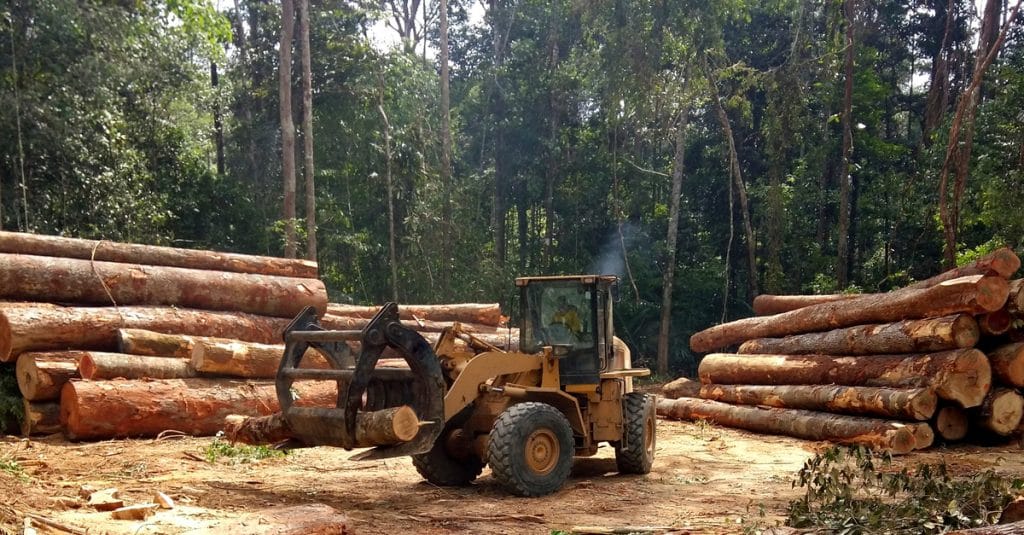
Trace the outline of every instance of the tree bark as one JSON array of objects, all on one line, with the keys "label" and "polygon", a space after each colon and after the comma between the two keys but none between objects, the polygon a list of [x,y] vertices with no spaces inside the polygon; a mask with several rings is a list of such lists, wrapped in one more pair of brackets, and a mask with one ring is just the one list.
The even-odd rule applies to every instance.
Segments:
[{"label": "tree bark", "polygon": [[[458,303],[454,304],[420,305],[399,305],[399,312],[401,319],[411,320],[416,318],[438,322],[451,322],[472,323],[495,326],[504,323],[499,304],[495,303],[478,304],[474,303]],[[329,315],[344,316],[359,318],[372,318],[380,310],[380,306],[364,306],[329,303],[327,309]]]},{"label": "tree bark", "polygon": [[313,142],[313,122],[310,35],[309,10],[309,0],[299,0],[299,39],[301,47],[302,84],[303,98],[303,113],[302,124],[304,165],[306,232],[307,236],[306,258],[311,261],[317,261],[316,212],[315,177]]},{"label": "tree bark", "polygon": [[965,410],[961,407],[950,405],[946,405],[939,408],[933,420],[933,425],[936,432],[943,440],[952,442],[961,440],[967,435],[969,428],[969,421]]},{"label": "tree bark", "polygon": [[850,355],[889,354],[931,352],[974,347],[980,335],[977,321],[969,314],[958,314],[944,317],[918,320],[907,320],[888,324],[856,326],[824,332],[793,335],[782,338],[766,338],[751,340],[743,343],[737,351],[741,354],[786,354],[790,355],[809,354]]},{"label": "tree bark", "polygon": [[943,282],[964,277],[977,275],[996,276],[1007,278],[1011,277],[1021,267],[1021,261],[1011,248],[1003,247],[968,264],[948,270],[940,274],[924,280],[916,282],[905,287],[905,289],[921,289],[933,287]]},{"label": "tree bark", "polygon": [[191,357],[193,348],[196,342],[196,338],[190,335],[168,334],[141,329],[118,329],[118,352],[125,354],[164,357],[173,357],[186,359]]},{"label": "tree bark", "polygon": [[926,420],[932,417],[936,409],[937,397],[932,390],[924,388],[905,389],[828,385],[723,385],[709,384],[700,389],[700,398],[742,405],[762,405],[780,408],[802,409],[845,414],[882,417],[904,420]]},{"label": "tree bark", "polygon": [[295,225],[296,213],[295,130],[292,113],[291,76],[292,60],[291,56],[295,14],[293,0],[281,0],[282,10],[280,39],[279,44],[279,115],[282,147],[281,151],[283,179],[283,209],[282,214],[284,225],[284,256],[288,258],[296,258],[297,241]]},{"label": "tree bark", "polygon": [[667,399],[690,398],[700,398],[701,383],[686,377],[680,377],[666,384],[662,388],[662,396]]},{"label": "tree bark", "polygon": [[73,351],[66,352],[26,353],[17,361],[15,372],[19,389],[25,399],[29,401],[59,400],[61,389],[66,382],[73,378],[79,377],[78,362],[84,352]]},{"label": "tree bark", "polygon": [[[365,412],[358,412],[356,418],[356,447],[367,447],[398,444],[412,440],[419,431],[419,420],[411,407],[403,405],[377,411]],[[269,444],[297,438],[281,412],[265,416],[253,416],[229,415],[225,420],[225,433],[230,441],[251,444]]]},{"label": "tree bark", "polygon": [[291,318],[307,306],[315,306],[321,313],[327,309],[327,290],[320,280],[207,271],[173,267],[127,264],[23,255],[0,254],[0,298],[105,305],[171,305],[202,309],[244,312]]},{"label": "tree bark", "polygon": [[37,435],[52,434],[61,432],[60,415],[60,406],[59,402],[32,402],[26,399],[23,402],[24,417],[21,423],[21,431],[23,436],[27,437]]},{"label": "tree bark", "polygon": [[22,352],[71,348],[115,351],[118,343],[118,329],[124,327],[154,330],[163,332],[222,337],[265,343],[279,342],[287,320],[246,314],[202,311],[164,307],[123,307],[115,308],[65,307],[41,304],[34,306],[4,307],[0,312],[0,361],[14,361]]},{"label": "tree bark", "polygon": [[827,330],[849,326],[947,315],[955,313],[981,313],[996,310],[1005,304],[1008,293],[1008,282],[1000,277],[986,277],[978,275],[951,280],[930,288],[868,295],[852,300],[814,305],[778,315],[748,318],[712,327],[693,335],[689,343],[695,352],[705,352],[751,339]]},{"label": "tree bark", "polygon": [[[61,420],[69,439],[76,440],[155,436],[164,431],[172,429],[196,436],[212,435],[223,429],[224,419],[231,414],[254,416],[271,414],[279,410],[274,384],[192,378],[188,379],[89,381],[72,381],[66,384],[61,395]],[[334,406],[337,400],[337,387],[331,382],[295,383],[299,396],[295,403],[307,406]]]},{"label": "tree bark", "polygon": [[1024,387],[1024,343],[1012,343],[998,348],[988,354],[991,365],[994,378],[999,382],[1008,386],[1017,387]]},{"label": "tree bark", "polygon": [[703,384],[727,384],[824,385],[871,386],[901,388],[933,388],[940,398],[958,402],[966,408],[980,405],[991,386],[991,369],[987,356],[974,349],[962,349],[938,353],[907,355],[879,355],[848,357],[817,355],[790,356],[784,355],[746,355],[712,354],[705,356],[700,365],[699,376]]},{"label": "tree bark", "polygon": [[118,378],[129,379],[182,379],[196,376],[196,372],[190,365],[189,360],[156,356],[144,356],[103,352],[83,352],[79,362],[79,373],[83,379],[92,380],[106,380]]},{"label": "tree bark", "polygon": [[679,123],[676,128],[670,203],[670,210],[666,242],[666,265],[663,275],[662,304],[659,327],[657,354],[657,373],[662,376],[668,375],[669,344],[671,325],[672,295],[674,280],[678,234],[678,227],[685,159],[685,132],[688,121],[688,108],[680,112]]},{"label": "tree bark", "polygon": [[756,315],[763,316],[783,313],[817,304],[861,298],[863,294],[836,294],[814,295],[780,295],[760,294],[753,301],[753,310]]},{"label": "tree bark", "polygon": [[977,411],[977,415],[973,420],[981,427],[1002,436],[1008,436],[1014,432],[1020,424],[1024,415],[1024,398],[1013,389],[1005,388],[996,388],[991,391]]},{"label": "tree bark", "polygon": [[0,252],[39,256],[71,258],[109,262],[188,268],[194,269],[302,278],[318,278],[317,263],[305,260],[289,259],[147,245],[80,239],[12,232],[0,232]]},{"label": "tree bark", "polygon": [[385,180],[387,203],[389,257],[391,300],[396,302],[399,300],[398,293],[397,257],[393,178],[392,174],[393,158],[390,133],[391,127],[384,106],[384,85],[383,74],[379,74],[378,103],[377,110],[381,118],[382,124],[381,128],[384,140],[385,172]]},{"label": "tree bark", "polygon": [[449,58],[448,23],[448,0],[439,0],[440,97],[441,113],[441,150],[440,167],[442,199],[441,222],[441,291],[444,295],[449,290],[451,272],[454,267],[452,263],[453,232],[452,223],[451,177],[452,173],[452,142],[450,124]]},{"label": "tree bark", "polygon": [[853,147],[852,124],[852,105],[855,45],[854,38],[855,0],[844,0],[845,38],[845,76],[842,109],[842,139],[840,163],[840,200],[837,243],[836,274],[838,288],[846,288],[849,283],[851,218],[852,212],[852,180],[850,169]]},{"label": "tree bark", "polygon": [[809,440],[826,440],[842,444],[859,445],[888,450],[896,454],[908,453],[914,449],[917,441],[910,429],[901,423],[855,416],[846,416],[803,410],[738,406],[704,399],[681,398],[674,400],[658,400],[657,411],[659,415],[682,420],[707,420],[718,424],[762,433],[779,434]]},{"label": "tree bark", "polygon": [[[275,378],[284,352],[284,345],[272,345],[223,340],[206,339],[195,343],[191,357],[191,366],[197,371],[210,374],[247,378]],[[331,368],[326,359],[316,350],[308,349],[302,361],[303,367],[309,368],[326,369]]]}]

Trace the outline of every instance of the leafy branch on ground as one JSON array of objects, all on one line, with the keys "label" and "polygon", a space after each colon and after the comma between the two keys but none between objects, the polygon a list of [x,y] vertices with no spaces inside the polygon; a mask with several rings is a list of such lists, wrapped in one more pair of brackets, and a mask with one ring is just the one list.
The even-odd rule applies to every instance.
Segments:
[{"label": "leafy branch on ground", "polygon": [[230,464],[244,464],[270,458],[280,458],[285,456],[286,452],[262,445],[255,446],[245,445],[236,445],[223,440],[218,436],[214,441],[205,448],[203,452],[203,456],[208,462],[212,463],[216,462],[220,459],[226,459],[230,460]]},{"label": "leafy branch on ground", "polygon": [[25,473],[23,468],[16,460],[10,459],[0,458],[0,471],[9,474],[22,481],[27,481],[28,477]]},{"label": "leafy branch on ground", "polygon": [[893,467],[891,456],[862,448],[833,447],[808,460],[792,484],[806,489],[805,495],[789,504],[786,524],[791,527],[823,529],[830,533],[849,535],[880,533],[910,533],[921,534],[942,533],[951,529],[975,527],[997,523],[1004,507],[1016,497],[1024,486],[1024,480],[1004,478],[991,470],[962,477],[952,475],[945,463],[934,465],[922,464],[913,469]]}]

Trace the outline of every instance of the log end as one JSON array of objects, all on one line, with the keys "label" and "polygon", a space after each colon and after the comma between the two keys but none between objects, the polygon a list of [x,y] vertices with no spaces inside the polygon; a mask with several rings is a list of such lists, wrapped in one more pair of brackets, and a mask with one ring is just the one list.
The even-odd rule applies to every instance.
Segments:
[{"label": "log end", "polygon": [[414,410],[409,406],[403,404],[395,413],[392,422],[395,438],[403,442],[411,441],[418,434],[420,426],[420,422]]},{"label": "log end", "polygon": [[0,309],[0,362],[9,362],[13,360],[11,353],[12,351],[12,335],[10,325],[5,313]]},{"label": "log end", "polygon": [[990,399],[986,401],[982,421],[983,426],[998,435],[1007,436],[1014,432],[1018,427],[1024,415],[1024,398],[1011,389],[1000,389],[996,392],[993,392]]},{"label": "log end", "polygon": [[1007,278],[1015,274],[1021,266],[1021,260],[1010,247],[1003,247],[993,253],[991,269],[1001,276]]},{"label": "log end", "polygon": [[964,408],[977,407],[983,403],[992,386],[992,369],[988,357],[981,351],[974,349],[960,350],[954,369],[949,373],[944,384],[937,387],[937,394],[942,398],[957,402]]},{"label": "log end", "polygon": [[991,365],[994,373],[1001,382],[1007,385],[1017,387],[1024,387],[1024,343],[1013,343],[998,348],[989,354]]},{"label": "log end", "polygon": [[980,329],[977,321],[973,316],[966,314],[960,314],[954,321],[952,327],[954,338],[954,342],[957,348],[967,348],[974,347],[980,339]]},{"label": "log end", "polygon": [[685,377],[681,377],[664,385],[662,389],[662,393],[665,398],[674,399],[685,397],[695,398],[700,397],[701,383]]},{"label": "log end", "polygon": [[1009,284],[1006,278],[995,276],[987,276],[980,279],[977,283],[977,291],[976,302],[979,307],[985,311],[991,312],[1001,309],[1006,303],[1009,296]]},{"label": "log end", "polygon": [[95,378],[97,369],[95,362],[91,354],[87,353],[80,358],[78,367],[79,373],[83,379],[92,380]]},{"label": "log end", "polygon": [[913,416],[918,420],[929,420],[935,415],[938,404],[938,397],[934,391],[930,389],[925,389],[911,398],[911,408]]},{"label": "log end", "polygon": [[81,428],[81,417],[79,411],[79,405],[74,381],[70,381],[61,388],[60,415],[60,424],[69,440],[76,440],[83,437],[78,436]]},{"label": "log end", "polygon": [[935,438],[935,433],[931,426],[928,423],[910,424],[912,434],[914,435],[915,441],[915,450],[921,450],[929,448],[934,444]]},{"label": "log end", "polygon": [[15,365],[15,375],[19,390],[26,400],[36,400],[38,396],[39,385],[38,376],[38,371],[36,368],[34,359],[27,355],[26,358],[19,359]]},{"label": "log end", "polygon": [[961,409],[957,407],[948,406],[940,408],[935,418],[934,424],[935,430],[939,436],[948,441],[956,441],[961,440],[966,436],[969,426],[968,419],[965,412]]}]

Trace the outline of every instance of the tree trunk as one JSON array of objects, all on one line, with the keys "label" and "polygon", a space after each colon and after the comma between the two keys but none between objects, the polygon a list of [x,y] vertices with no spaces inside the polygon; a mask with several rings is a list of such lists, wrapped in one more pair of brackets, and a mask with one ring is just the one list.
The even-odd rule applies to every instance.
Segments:
[{"label": "tree trunk", "polygon": [[935,286],[943,282],[964,277],[977,275],[996,276],[1007,278],[1011,277],[1021,266],[1021,261],[1011,248],[1003,247],[968,264],[948,270],[936,276],[908,285],[905,289],[923,289]]},{"label": "tree trunk", "polygon": [[452,164],[451,160],[452,146],[450,123],[449,59],[448,24],[448,0],[439,0],[440,97],[441,113],[441,149],[440,168],[442,197],[441,218],[441,293],[446,294],[449,288],[452,268],[452,255],[453,242],[451,186]]},{"label": "tree trunk", "polygon": [[711,385],[703,385],[700,391],[700,398],[742,405],[764,405],[773,407],[812,410],[845,414],[882,417],[904,420],[926,420],[932,417],[936,409],[937,397],[934,392],[927,388],[904,389],[850,386],[824,385]]},{"label": "tree trunk", "polygon": [[[274,384],[192,378],[186,379],[94,381],[72,381],[66,384],[61,394],[61,420],[69,439],[75,440],[154,436],[171,429],[197,436],[212,435],[223,429],[224,419],[231,414],[254,416],[271,414],[280,410]],[[334,407],[337,400],[337,386],[328,382],[311,382],[294,384],[299,394],[296,404]]]},{"label": "tree trunk", "polygon": [[999,347],[988,354],[994,377],[997,381],[1008,386],[1019,387],[1024,387],[1024,343],[1014,343]]},{"label": "tree trunk", "polygon": [[837,242],[836,275],[838,288],[846,288],[849,283],[850,249],[850,235],[852,204],[852,181],[850,169],[853,146],[852,127],[852,104],[855,44],[854,39],[855,0],[844,0],[845,36],[845,77],[842,107],[842,141],[840,161],[840,203]]},{"label": "tree trunk", "polygon": [[[365,412],[358,412],[356,416],[356,447],[366,447],[398,444],[412,440],[418,434],[420,423],[415,412],[410,406],[403,405],[377,411]],[[271,444],[295,438],[291,427],[280,412],[265,416],[252,416],[230,415],[225,420],[225,433],[229,440],[249,444]]]},{"label": "tree trunk", "polygon": [[712,354],[705,356],[700,365],[699,376],[703,384],[730,384],[823,385],[872,386],[902,388],[915,388],[932,387],[940,398],[958,402],[965,407],[974,407],[981,403],[991,387],[991,370],[987,356],[973,348],[938,353],[907,355],[879,355],[848,357],[817,355],[790,356],[784,355],[746,355]]},{"label": "tree trunk", "polygon": [[969,421],[966,413],[964,409],[960,407],[951,405],[947,405],[939,408],[934,418],[933,424],[936,432],[942,439],[949,442],[962,440],[967,435],[969,428]]},{"label": "tree trunk", "polygon": [[[196,342],[191,357],[191,367],[202,373],[248,378],[275,378],[284,352],[284,345],[271,345],[222,340],[208,339]],[[325,358],[315,349],[308,349],[302,361],[303,367],[308,368],[328,369],[330,366]]]},{"label": "tree trunk", "polygon": [[778,434],[809,440],[826,440],[842,444],[859,445],[888,450],[898,454],[907,453],[913,450],[916,444],[915,437],[909,428],[897,422],[854,416],[846,416],[803,410],[738,406],[704,399],[681,398],[674,400],[657,400],[657,414],[671,418],[691,421],[706,420],[722,425],[763,433]]},{"label": "tree trunk", "polygon": [[313,122],[310,35],[309,10],[309,0],[299,0],[299,38],[301,49],[303,104],[303,117],[302,122],[305,189],[305,206],[307,241],[306,258],[311,261],[317,261],[316,212],[315,177],[313,142]]},{"label": "tree trunk", "polygon": [[743,343],[737,351],[741,354],[785,354],[789,355],[812,354],[845,355],[889,354],[931,352],[974,347],[980,337],[978,324],[974,318],[966,313],[942,317],[917,320],[907,320],[889,324],[856,326],[824,332],[793,335],[782,338],[766,338],[751,340]]},{"label": "tree trunk", "polygon": [[139,265],[23,255],[0,254],[0,297],[25,300],[106,305],[172,305],[202,309],[244,312],[292,318],[307,306],[315,306],[321,313],[327,309],[327,291],[320,280],[207,271],[173,267]]},{"label": "tree trunk", "polygon": [[[479,304],[473,303],[460,303],[456,304],[420,305],[399,305],[399,312],[401,319],[409,320],[416,319],[428,320],[438,322],[456,322],[496,326],[504,323],[500,308],[498,303]],[[329,315],[359,318],[373,318],[380,309],[380,306],[364,306],[329,303],[327,309]]]},{"label": "tree trunk", "polygon": [[822,303],[850,300],[861,297],[861,294],[837,294],[815,295],[780,295],[760,294],[753,300],[753,310],[755,314],[760,316],[778,314]]},{"label": "tree trunk", "polygon": [[978,410],[974,420],[981,427],[1002,436],[1008,436],[1014,432],[1020,424],[1024,415],[1024,398],[1013,389],[1005,388],[995,388],[988,395]]},{"label": "tree trunk", "polygon": [[292,117],[291,75],[292,61],[291,56],[295,14],[293,0],[281,0],[282,8],[281,28],[279,46],[279,114],[282,146],[281,151],[283,179],[283,208],[282,215],[284,222],[284,256],[288,258],[296,258],[297,241],[295,225],[296,214],[295,129]]},{"label": "tree trunk", "polygon": [[131,379],[182,379],[196,376],[196,372],[190,365],[189,360],[156,356],[146,356],[101,352],[83,352],[79,364],[79,372],[84,380],[106,380],[118,378]]},{"label": "tree trunk", "polygon": [[994,337],[1004,334],[1009,331],[1012,326],[1013,319],[1007,308],[1004,308],[977,316],[977,322],[979,327],[980,333],[987,337]]},{"label": "tree trunk", "polygon": [[676,128],[670,203],[670,210],[666,242],[666,265],[663,274],[662,303],[660,319],[657,352],[657,373],[662,376],[668,375],[669,348],[671,323],[672,297],[676,259],[678,227],[685,159],[685,132],[688,121],[688,108],[680,113],[679,122]]},{"label": "tree trunk", "polygon": [[[213,113],[213,121],[216,155],[216,166],[217,174],[223,176],[225,172],[224,134],[222,118],[222,112],[220,104],[215,103]],[[211,86],[216,94],[219,85],[217,63],[211,62],[210,66]]]},{"label": "tree trunk", "polygon": [[52,434],[61,432],[60,415],[60,404],[57,402],[31,402],[26,399],[23,402],[24,417],[21,423],[21,431],[23,436],[27,437],[37,435]]},{"label": "tree trunk", "polygon": [[219,252],[125,243],[79,239],[12,232],[0,232],[0,252],[40,256],[70,258],[108,262],[161,266],[302,278],[318,278],[317,263],[305,260],[287,259]]},{"label": "tree trunk", "polygon": [[666,384],[662,388],[662,397],[669,399],[677,399],[683,397],[692,398],[696,398],[700,397],[701,383],[685,377],[681,377]]},{"label": "tree trunk", "polygon": [[186,359],[191,357],[193,348],[196,342],[195,337],[189,335],[167,334],[141,329],[118,329],[118,352],[124,354],[163,357],[173,357]]},{"label": "tree trunk", "polygon": [[60,397],[61,388],[70,379],[79,377],[78,366],[78,361],[84,352],[72,351],[64,352],[29,353],[23,355],[17,362],[15,372],[19,389],[25,399],[29,401],[35,401],[54,400]]},{"label": "tree trunk", "polygon": [[154,330],[163,332],[222,337],[265,343],[279,342],[287,320],[246,314],[202,311],[164,307],[127,307],[111,308],[61,307],[40,304],[36,306],[3,308],[0,314],[0,361],[14,361],[22,352],[59,349],[70,347],[111,351],[116,350],[118,342],[118,329],[124,327]]},{"label": "tree trunk", "polygon": [[693,335],[689,343],[695,352],[705,352],[751,339],[820,331],[855,325],[898,321],[909,319],[943,316],[955,313],[981,313],[996,310],[1005,304],[1008,293],[1008,282],[1000,277],[984,277],[980,275],[951,280],[930,288],[919,290],[906,290],[884,294],[873,294],[846,301],[819,304],[777,315],[748,318],[712,327]]},{"label": "tree trunk", "polygon": [[385,190],[387,198],[388,238],[388,247],[389,257],[391,300],[396,302],[399,300],[398,293],[397,256],[394,201],[394,189],[392,171],[392,153],[390,131],[391,127],[384,106],[384,82],[383,77],[381,73],[379,82],[378,105],[377,110],[381,118],[382,124],[381,128],[384,140],[385,172]]}]

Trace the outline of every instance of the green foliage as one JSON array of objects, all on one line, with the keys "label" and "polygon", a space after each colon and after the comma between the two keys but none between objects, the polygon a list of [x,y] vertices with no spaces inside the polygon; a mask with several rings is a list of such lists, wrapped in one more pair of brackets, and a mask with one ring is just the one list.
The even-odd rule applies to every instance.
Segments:
[{"label": "green foliage", "polygon": [[23,482],[28,481],[28,477],[23,468],[17,461],[12,459],[0,458],[0,471],[8,474]]},{"label": "green foliage", "polygon": [[975,527],[997,523],[1002,510],[1024,487],[1024,480],[1003,478],[991,470],[967,476],[955,476],[944,463],[934,465],[922,464],[913,469],[894,467],[890,456],[862,448],[833,447],[806,461],[793,484],[807,490],[803,497],[790,503],[786,525],[845,534],[890,533],[942,533],[951,529]]},{"label": "green foliage", "polygon": [[282,458],[286,455],[285,451],[275,449],[262,445],[255,446],[245,445],[235,445],[222,440],[219,436],[203,449],[203,455],[207,462],[213,463],[224,458],[230,464],[245,464],[267,459]]},{"label": "green foliage", "polygon": [[0,432],[6,429],[16,429],[24,417],[24,413],[23,398],[20,393],[17,383],[15,372],[15,368],[13,364],[0,364]]}]

